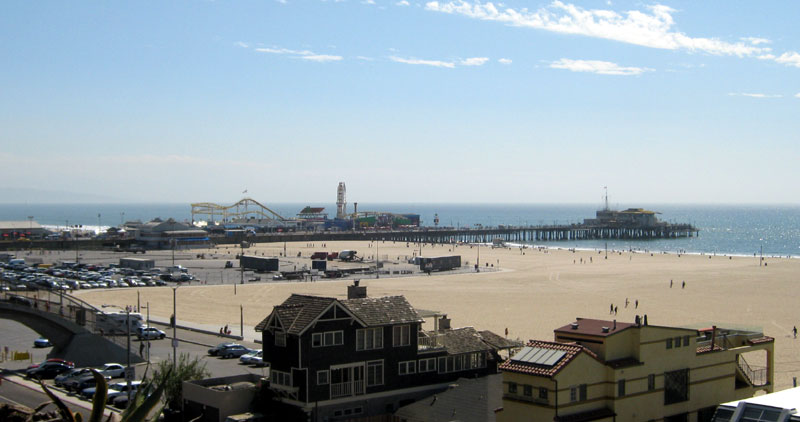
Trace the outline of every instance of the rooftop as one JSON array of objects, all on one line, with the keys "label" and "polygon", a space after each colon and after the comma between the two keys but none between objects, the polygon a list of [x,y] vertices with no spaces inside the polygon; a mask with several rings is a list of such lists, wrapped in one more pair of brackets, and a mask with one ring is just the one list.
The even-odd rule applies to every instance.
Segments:
[{"label": "rooftop", "polygon": [[581,353],[586,353],[597,360],[597,355],[580,345],[573,343],[563,343],[533,340],[526,345],[530,348],[541,349],[548,351],[565,352],[562,354],[558,354],[557,360],[551,364],[543,364],[523,361],[514,359],[521,353],[525,353],[525,349],[502,364],[500,365],[499,369],[507,371],[537,376],[551,377],[556,374]]},{"label": "rooftop", "polygon": [[[577,318],[575,322],[556,329],[555,328],[554,333],[587,335],[604,337],[612,335],[634,326],[636,324],[616,321],[612,321],[593,319],[581,318]],[[607,327],[607,331],[603,330]]]}]

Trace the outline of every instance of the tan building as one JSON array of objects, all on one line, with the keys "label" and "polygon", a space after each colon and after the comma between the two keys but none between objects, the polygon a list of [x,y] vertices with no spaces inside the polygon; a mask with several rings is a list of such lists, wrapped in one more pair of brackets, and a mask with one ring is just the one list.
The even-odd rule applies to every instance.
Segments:
[{"label": "tan building", "polygon": [[555,341],[532,341],[499,367],[503,374],[503,410],[497,417],[497,421],[550,421],[573,422],[595,421],[612,422],[672,421],[690,422],[710,420],[718,404],[753,396],[759,390],[772,392],[774,371],[773,358],[774,339],[759,332],[718,328],[714,327],[702,330],[648,325],[646,317],[640,320],[636,324],[580,318],[575,322],[555,330]]}]

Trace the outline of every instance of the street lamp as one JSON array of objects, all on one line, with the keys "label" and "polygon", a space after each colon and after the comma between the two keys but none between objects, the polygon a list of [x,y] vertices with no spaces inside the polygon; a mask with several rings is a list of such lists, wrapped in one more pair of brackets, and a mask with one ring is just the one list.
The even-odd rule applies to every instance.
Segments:
[{"label": "street lamp", "polygon": [[172,317],[173,333],[172,345],[173,351],[173,368],[177,368],[177,348],[178,344],[177,331],[176,298],[176,291],[179,286],[174,286],[176,287],[172,287],[173,291],[173,319]]}]

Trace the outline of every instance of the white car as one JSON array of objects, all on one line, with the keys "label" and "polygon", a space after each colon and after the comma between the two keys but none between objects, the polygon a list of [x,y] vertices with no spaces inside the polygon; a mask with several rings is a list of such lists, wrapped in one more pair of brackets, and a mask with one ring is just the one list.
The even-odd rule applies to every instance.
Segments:
[{"label": "white car", "polygon": [[108,376],[112,378],[118,378],[123,377],[125,372],[125,368],[123,365],[116,363],[108,363],[103,365],[98,371],[101,375]]},{"label": "white car", "polygon": [[[110,385],[107,394],[107,404],[113,404],[116,398],[122,396],[127,396],[128,389],[127,382],[121,382]],[[131,381],[131,395],[133,396],[141,385],[143,381]]]},{"label": "white car", "polygon": [[154,327],[140,327],[137,333],[138,338],[141,340],[164,339],[167,334],[163,331]]}]

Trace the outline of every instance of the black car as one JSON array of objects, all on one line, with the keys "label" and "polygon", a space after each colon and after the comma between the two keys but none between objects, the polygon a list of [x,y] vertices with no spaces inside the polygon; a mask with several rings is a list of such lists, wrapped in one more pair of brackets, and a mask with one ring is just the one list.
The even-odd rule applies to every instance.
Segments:
[{"label": "black car", "polygon": [[236,344],[234,343],[229,342],[225,342],[217,345],[213,347],[208,350],[208,354],[211,356],[216,356],[220,353],[219,352],[228,347]]},{"label": "black car", "polygon": [[37,367],[26,370],[26,376],[33,378],[52,379],[58,375],[67,371],[73,368],[73,366],[57,362],[45,362]]}]

